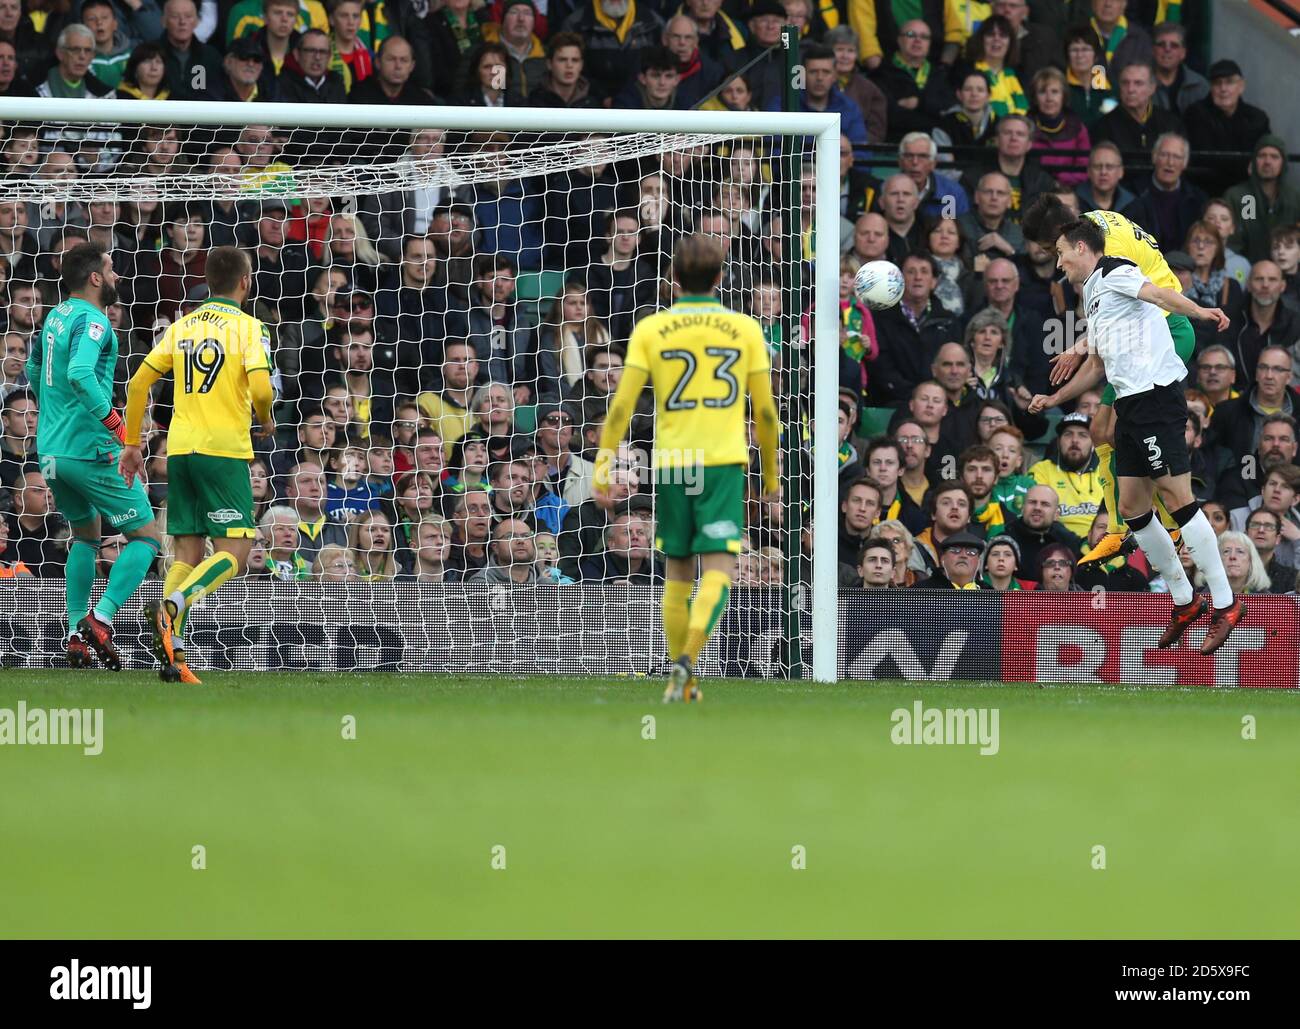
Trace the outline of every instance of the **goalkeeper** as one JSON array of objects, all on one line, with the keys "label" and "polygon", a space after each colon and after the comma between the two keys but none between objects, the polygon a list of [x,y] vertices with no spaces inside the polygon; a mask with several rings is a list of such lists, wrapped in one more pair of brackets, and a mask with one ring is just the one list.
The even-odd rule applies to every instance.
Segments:
[{"label": "goalkeeper", "polygon": [[[273,435],[270,335],[261,321],[243,313],[241,307],[252,289],[251,267],[245,252],[225,245],[210,251],[204,272],[212,299],[171,325],[137,370],[128,387],[126,441],[119,467],[128,484],[142,473],[144,463],[138,440],[150,389],[164,374],[175,372],[174,411],[168,434],[168,532],[174,537],[175,559],[164,582],[163,603],[145,605],[152,623],[154,652],[163,663],[163,680],[199,683],[185,660],[184,631],[189,609],[243,569],[256,534],[249,464],[252,458],[250,410],[255,409],[260,423],[259,439]],[[215,553],[204,559],[206,540],[211,539]]]},{"label": "goalkeeper", "polygon": [[[680,297],[668,310],[643,318],[631,335],[623,377],[610,406],[600,441],[594,476],[595,491],[606,492],[615,455],[646,382],[652,382],[656,398],[655,474],[658,509],[656,546],[668,558],[661,613],[672,666],[664,701],[703,699],[693,668],[725,608],[736,569],[744,518],[744,484],[749,452],[745,400],[749,395],[761,454],[764,492],[775,495],[778,483],[776,456],[778,418],[770,381],[770,361],[761,325],[752,318],[727,310],[717,299],[724,255],[717,240],[694,234],[678,241],[671,266]],[[701,574],[693,601],[697,561]]]},{"label": "goalkeeper", "polygon": [[[113,640],[112,617],[135,592],[161,550],[160,535],[144,483],[125,483],[113,467],[124,439],[122,418],[112,406],[113,374],[118,360],[118,341],[105,311],[117,301],[117,278],[110,257],[96,244],[82,243],[65,253],[62,263],[62,278],[70,297],[51,310],[33,343],[25,371],[40,407],[37,441],[41,470],[52,491],[58,508],[71,524],[73,534],[65,569],[69,634],[65,643],[69,663],[75,668],[90,666],[92,648],[104,666],[119,672],[123,662]],[[105,592],[92,613],[87,613],[104,521],[129,540],[112,566]]]}]

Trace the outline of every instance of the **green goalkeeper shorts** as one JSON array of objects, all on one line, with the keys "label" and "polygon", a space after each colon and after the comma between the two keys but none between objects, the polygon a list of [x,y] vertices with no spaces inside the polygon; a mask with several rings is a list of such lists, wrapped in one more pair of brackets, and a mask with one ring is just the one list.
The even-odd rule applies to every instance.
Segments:
[{"label": "green goalkeeper shorts", "polygon": [[746,469],[743,464],[660,469],[656,472],[656,511],[657,521],[656,548],[669,558],[685,558],[704,553],[740,553],[744,517],[744,489]]},{"label": "green goalkeeper shorts", "polygon": [[129,532],[153,521],[153,510],[145,487],[139,479],[131,486],[127,486],[114,460],[109,462],[83,460],[65,457],[48,457],[40,459],[41,470],[52,492],[59,512],[74,526],[92,521],[96,516],[102,517],[101,530],[105,535]]},{"label": "green goalkeeper shorts", "polygon": [[[1189,362],[1195,349],[1195,332],[1191,322],[1186,316],[1178,314],[1170,314],[1166,320],[1172,336],[1176,352],[1185,364]],[[1113,406],[1116,398],[1115,388],[1109,383],[1104,388],[1101,400],[1101,404]]]},{"label": "green goalkeeper shorts", "polygon": [[255,538],[256,530],[248,460],[193,453],[167,457],[168,493],[166,530],[171,536],[196,535],[217,538]]}]

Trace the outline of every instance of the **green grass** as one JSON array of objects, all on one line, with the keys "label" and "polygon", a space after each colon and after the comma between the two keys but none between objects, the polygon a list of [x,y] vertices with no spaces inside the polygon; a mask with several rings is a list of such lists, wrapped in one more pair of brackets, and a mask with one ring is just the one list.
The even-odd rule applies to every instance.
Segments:
[{"label": "green grass", "polygon": [[[710,681],[702,707],[663,706],[652,681],[210,674],[204,688],[166,687],[142,673],[3,672],[0,707],[103,707],[104,754],[86,758],[77,747],[0,747],[0,881],[5,883],[0,935],[50,937],[587,936],[1294,937],[1300,918],[1293,875],[1300,846],[1294,803],[1300,724],[1300,698],[1280,691],[845,684],[835,687]],[[982,758],[975,747],[892,745],[890,713],[918,699],[937,707],[998,707],[1001,753]],[[357,740],[340,738],[344,715],[357,718]],[[1258,739],[1242,740],[1241,719],[1257,718]],[[207,869],[190,868],[194,845],[206,847]],[[1093,846],[1106,846],[1107,869],[1091,868]],[[506,847],[506,870],[491,868],[493,846]],[[644,715],[656,717],[656,740],[641,738]],[[806,847],[806,870],[790,867],[795,845]]]}]

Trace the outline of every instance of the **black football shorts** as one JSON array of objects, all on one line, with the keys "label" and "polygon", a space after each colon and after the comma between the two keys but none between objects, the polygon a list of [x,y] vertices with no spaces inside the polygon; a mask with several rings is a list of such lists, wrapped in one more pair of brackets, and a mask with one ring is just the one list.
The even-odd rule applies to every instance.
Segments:
[{"label": "black football shorts", "polygon": [[1156,479],[1166,475],[1178,476],[1190,471],[1190,456],[1186,442],[1186,429],[1188,414],[1183,379],[1167,385],[1156,386],[1151,390],[1117,399],[1114,406],[1116,416],[1114,444],[1117,476]]}]

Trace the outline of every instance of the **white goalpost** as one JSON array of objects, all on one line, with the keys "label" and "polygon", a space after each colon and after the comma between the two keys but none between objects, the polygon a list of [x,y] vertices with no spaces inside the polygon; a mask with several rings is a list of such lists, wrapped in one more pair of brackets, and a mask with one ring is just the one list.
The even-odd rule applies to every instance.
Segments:
[{"label": "white goalpost", "polygon": [[[299,667],[314,666],[313,639],[252,641],[257,624],[340,625],[352,648],[325,667],[524,670],[654,674],[663,642],[632,523],[655,514],[629,501],[604,524],[583,520],[582,452],[635,320],[672,302],[667,263],[673,239],[689,231],[721,232],[728,248],[722,302],[763,320],[779,372],[786,499],[773,507],[747,502],[747,541],[732,619],[705,653],[705,673],[793,675],[834,683],[838,669],[838,398],[840,383],[840,128],[838,115],[501,108],[338,106],[5,98],[6,186],[0,221],[0,246],[9,248],[9,305],[31,274],[45,310],[58,299],[57,261],[63,250],[85,238],[106,242],[122,275],[120,388],[162,325],[202,300],[199,250],[234,240],[254,257],[256,314],[274,326],[280,432],[275,451],[258,454],[268,481],[258,511],[269,520],[261,569],[211,598],[195,615],[199,652],[227,650],[230,667],[270,667],[288,647]],[[548,430],[565,431],[573,429],[572,454],[552,460],[554,502],[526,508],[534,548],[556,547],[557,557],[533,592],[441,578],[444,558],[479,530],[470,497],[486,497],[496,517],[512,518],[511,464],[535,469],[529,506],[546,493]],[[329,531],[352,573],[312,567],[329,542],[295,559],[274,543],[275,511],[325,456],[322,506],[344,497]],[[0,579],[0,634],[8,629],[14,664],[51,665],[48,625],[61,609],[61,572],[48,568],[35,590]],[[355,481],[338,457],[348,440],[369,464]],[[480,380],[461,390],[454,363],[477,361]],[[440,459],[421,449],[421,432],[448,437]],[[731,652],[756,632],[766,641],[752,659]],[[189,221],[203,226],[200,247],[185,242]],[[165,482],[151,482],[152,496],[165,508]],[[375,663],[364,657],[375,650],[397,656]],[[412,466],[384,469],[384,454]],[[460,359],[447,341],[470,341]],[[471,397],[465,410],[442,396]],[[168,403],[156,393],[160,427]],[[651,417],[633,426],[648,438]]]}]

